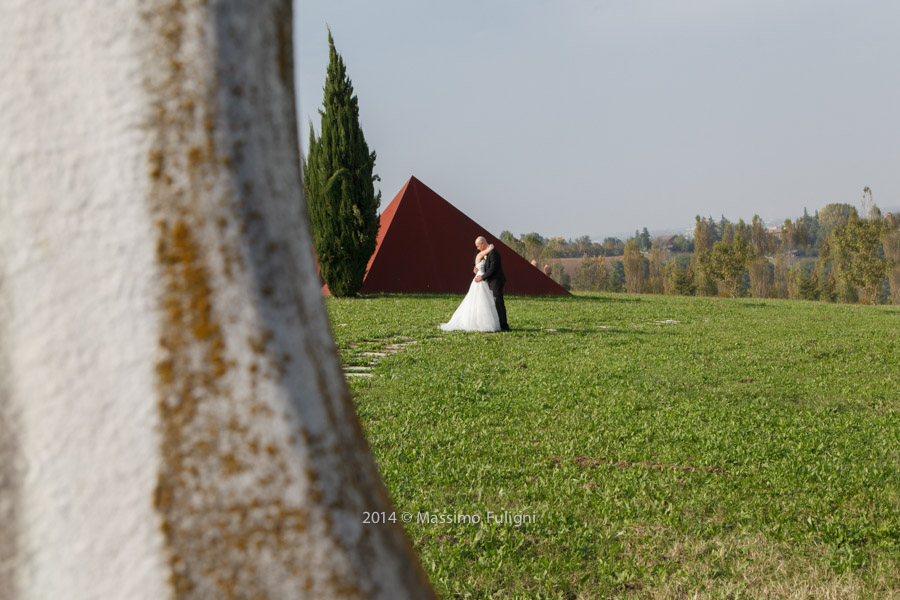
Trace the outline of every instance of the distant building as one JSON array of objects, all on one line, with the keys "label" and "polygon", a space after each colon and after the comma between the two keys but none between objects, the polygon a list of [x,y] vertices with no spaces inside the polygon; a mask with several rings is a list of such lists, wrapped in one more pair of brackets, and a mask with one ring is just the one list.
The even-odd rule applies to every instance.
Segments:
[{"label": "distant building", "polygon": [[673,248],[674,241],[677,235],[666,235],[657,237],[655,241],[657,242],[660,248],[671,251]]}]

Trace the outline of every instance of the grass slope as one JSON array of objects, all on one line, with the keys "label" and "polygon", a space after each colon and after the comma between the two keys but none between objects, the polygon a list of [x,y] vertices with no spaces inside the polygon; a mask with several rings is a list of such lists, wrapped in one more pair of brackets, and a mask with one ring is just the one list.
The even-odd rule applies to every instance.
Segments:
[{"label": "grass slope", "polygon": [[[440,596],[452,598],[900,598],[900,311],[895,307],[869,307],[798,302],[613,295],[582,295],[569,298],[508,298],[511,334],[443,333],[436,327],[454,312],[459,296],[388,296],[326,301],[344,364],[363,365],[390,342],[418,341],[378,361],[371,379],[350,379],[362,424],[400,516],[413,515],[405,527]],[[486,523],[487,513],[533,516],[533,522]]]}]

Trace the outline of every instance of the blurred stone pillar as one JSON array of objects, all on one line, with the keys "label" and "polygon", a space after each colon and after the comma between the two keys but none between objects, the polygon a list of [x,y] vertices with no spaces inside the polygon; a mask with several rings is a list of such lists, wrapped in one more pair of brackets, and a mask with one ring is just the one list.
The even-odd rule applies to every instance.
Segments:
[{"label": "blurred stone pillar", "polygon": [[0,14],[0,234],[0,598],[433,598],[400,525],[362,525],[363,511],[393,511],[363,437],[340,368],[321,298],[306,222],[295,121],[290,1],[116,0],[89,2],[4,0]]}]

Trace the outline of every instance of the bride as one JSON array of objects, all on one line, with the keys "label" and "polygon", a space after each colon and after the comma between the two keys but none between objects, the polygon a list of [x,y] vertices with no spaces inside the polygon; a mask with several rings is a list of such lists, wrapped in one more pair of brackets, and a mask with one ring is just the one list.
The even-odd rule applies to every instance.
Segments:
[{"label": "bride", "polygon": [[[492,293],[486,281],[477,282],[473,279],[468,292],[448,323],[441,323],[440,328],[445,331],[461,330],[466,331],[474,331],[495,332],[500,330],[499,318]],[[490,245],[477,254],[475,259],[476,265],[474,271],[477,276],[484,276],[485,257],[494,249],[494,245]]]}]

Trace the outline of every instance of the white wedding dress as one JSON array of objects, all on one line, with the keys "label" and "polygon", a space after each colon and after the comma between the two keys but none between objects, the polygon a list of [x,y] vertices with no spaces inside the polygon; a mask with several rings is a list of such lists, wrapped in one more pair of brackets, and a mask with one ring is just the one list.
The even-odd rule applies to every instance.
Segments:
[{"label": "white wedding dress", "polygon": [[[460,330],[467,331],[495,332],[500,330],[499,318],[492,293],[486,281],[477,282],[473,279],[468,292],[448,323],[441,323],[441,330],[448,331]],[[477,264],[478,275],[483,276],[484,260]]]}]

